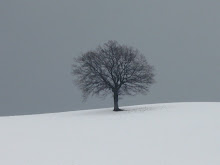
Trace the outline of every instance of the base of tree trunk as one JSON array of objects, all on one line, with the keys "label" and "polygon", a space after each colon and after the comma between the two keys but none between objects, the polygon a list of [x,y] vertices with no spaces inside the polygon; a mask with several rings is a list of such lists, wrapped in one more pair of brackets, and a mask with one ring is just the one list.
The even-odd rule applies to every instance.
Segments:
[{"label": "base of tree trunk", "polygon": [[122,109],[118,108],[119,109],[114,109],[113,111],[117,112],[120,111],[124,111]]}]

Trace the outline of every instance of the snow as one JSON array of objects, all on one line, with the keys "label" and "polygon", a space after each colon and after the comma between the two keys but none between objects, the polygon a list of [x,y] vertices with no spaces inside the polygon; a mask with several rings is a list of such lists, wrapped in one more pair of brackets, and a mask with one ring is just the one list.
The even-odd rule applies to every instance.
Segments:
[{"label": "snow", "polygon": [[0,165],[220,165],[220,103],[170,103],[168,104],[158,104],[123,107],[126,111],[118,112],[113,112],[111,108],[105,109],[88,110],[49,114],[6,117],[0,117]]}]

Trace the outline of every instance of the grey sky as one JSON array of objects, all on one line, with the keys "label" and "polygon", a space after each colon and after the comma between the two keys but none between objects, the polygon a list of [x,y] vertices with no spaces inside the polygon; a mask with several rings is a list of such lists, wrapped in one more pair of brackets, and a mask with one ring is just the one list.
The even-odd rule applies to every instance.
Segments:
[{"label": "grey sky", "polygon": [[60,1],[52,0],[0,0],[0,115],[10,115],[54,112],[107,107],[111,107],[113,102],[111,98],[104,99],[91,98],[85,103],[82,102],[81,93],[72,83],[71,68],[72,58],[109,40],[117,40],[119,43],[131,45],[139,49],[148,59],[150,63],[155,66],[157,74],[156,78],[157,82],[151,89],[149,94],[145,96],[141,95],[133,97],[126,97],[119,101],[120,105],[128,105],[167,102],[192,101],[220,101],[220,92],[220,67],[219,63],[220,59],[220,0],[140,0],[136,1],[130,0],[64,0]]}]

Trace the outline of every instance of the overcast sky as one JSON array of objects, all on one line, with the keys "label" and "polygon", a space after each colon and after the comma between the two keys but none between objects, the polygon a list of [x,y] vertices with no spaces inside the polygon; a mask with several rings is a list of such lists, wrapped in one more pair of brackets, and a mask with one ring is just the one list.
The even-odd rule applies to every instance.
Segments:
[{"label": "overcast sky", "polygon": [[147,58],[150,64],[156,67],[156,84],[152,86],[148,95],[142,95],[126,97],[119,102],[120,105],[130,105],[167,102],[212,101],[218,102],[220,98],[220,12],[220,0],[214,0],[98,0],[5,0],[0,0],[0,115],[11,115],[69,111],[83,109],[113,107],[113,101],[110,97],[104,100],[93,97],[86,102],[82,102],[81,92],[72,84],[71,65],[74,57],[110,40],[116,40],[120,43],[130,45],[140,50]]}]

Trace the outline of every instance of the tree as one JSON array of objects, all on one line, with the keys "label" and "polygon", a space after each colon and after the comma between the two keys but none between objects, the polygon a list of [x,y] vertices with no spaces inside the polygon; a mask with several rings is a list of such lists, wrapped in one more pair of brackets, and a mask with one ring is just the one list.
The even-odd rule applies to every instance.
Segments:
[{"label": "tree", "polygon": [[106,96],[109,94],[113,94],[114,102],[114,111],[120,111],[118,104],[119,96],[126,95],[134,95],[140,93],[145,94],[148,92],[150,85],[154,83],[154,70],[153,66],[149,65],[146,59],[138,50],[131,47],[125,45],[121,45],[116,41],[109,41],[102,46],[98,46],[96,49],[89,51],[74,59],[74,63],[72,67],[72,73],[75,78],[76,83],[82,91],[84,99],[87,99],[88,95]]}]

